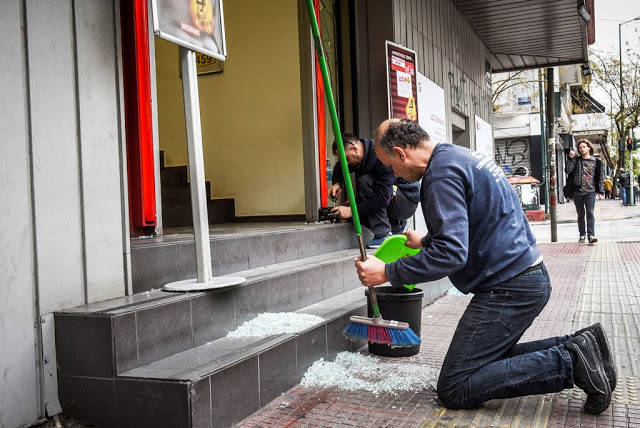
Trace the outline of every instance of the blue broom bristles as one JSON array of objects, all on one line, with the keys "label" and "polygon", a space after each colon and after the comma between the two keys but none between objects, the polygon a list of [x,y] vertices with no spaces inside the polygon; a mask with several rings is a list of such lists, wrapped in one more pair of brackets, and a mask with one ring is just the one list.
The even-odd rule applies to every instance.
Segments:
[{"label": "blue broom bristles", "polygon": [[405,329],[396,329],[378,326],[374,326],[352,322],[347,325],[344,331],[344,335],[348,338],[367,340],[373,343],[387,344],[394,347],[409,347],[418,345],[422,342],[420,338],[411,328]]}]

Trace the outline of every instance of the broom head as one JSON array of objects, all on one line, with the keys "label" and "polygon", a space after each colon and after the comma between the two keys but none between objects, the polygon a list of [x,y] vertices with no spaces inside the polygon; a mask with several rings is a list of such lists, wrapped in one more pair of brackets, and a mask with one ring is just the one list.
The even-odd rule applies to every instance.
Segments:
[{"label": "broom head", "polygon": [[409,326],[407,322],[400,322],[393,320],[389,321],[378,317],[371,318],[359,316],[352,316],[350,319],[350,324],[345,328],[344,333],[347,338],[367,340],[372,343],[386,344],[395,347],[409,347],[419,345],[422,341]]}]

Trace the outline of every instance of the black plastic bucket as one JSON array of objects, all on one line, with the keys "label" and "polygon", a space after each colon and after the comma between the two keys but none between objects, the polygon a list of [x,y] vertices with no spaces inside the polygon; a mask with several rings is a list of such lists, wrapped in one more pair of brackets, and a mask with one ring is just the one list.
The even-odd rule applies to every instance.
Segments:
[{"label": "black plastic bucket", "polygon": [[[394,320],[408,323],[411,329],[420,337],[421,323],[422,301],[424,293],[421,289],[414,288],[411,292],[404,287],[381,286],[375,287],[375,291],[381,315],[386,320]],[[402,357],[417,355],[420,349],[420,344],[409,347],[393,347],[389,345],[368,342],[368,348],[369,352],[376,355],[390,357]],[[369,296],[369,292],[368,288],[365,292],[367,296],[368,317],[373,317]]]}]

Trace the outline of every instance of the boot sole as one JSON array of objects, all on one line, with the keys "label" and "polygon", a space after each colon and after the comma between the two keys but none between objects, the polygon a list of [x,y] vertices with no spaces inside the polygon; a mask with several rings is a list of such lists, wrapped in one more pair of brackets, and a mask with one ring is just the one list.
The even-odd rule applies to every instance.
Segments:
[{"label": "boot sole", "polygon": [[617,375],[615,367],[615,364],[612,359],[609,344],[603,328],[600,323],[595,323],[589,331],[593,334],[600,349],[602,357],[604,370],[607,377],[609,379],[611,390],[614,391],[617,384]]}]

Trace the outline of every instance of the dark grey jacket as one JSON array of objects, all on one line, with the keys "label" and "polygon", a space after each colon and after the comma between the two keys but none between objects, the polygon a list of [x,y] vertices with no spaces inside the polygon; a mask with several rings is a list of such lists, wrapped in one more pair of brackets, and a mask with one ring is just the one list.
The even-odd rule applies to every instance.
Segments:
[{"label": "dark grey jacket", "polygon": [[[565,167],[565,171],[568,175],[575,171],[574,180],[574,185],[576,189],[580,189],[582,185],[582,170],[583,168],[582,157],[576,156],[573,158],[568,158]],[[594,184],[597,194],[604,194],[604,172],[602,167],[602,163],[599,159],[595,158],[596,164],[594,179],[595,183]]]}]

